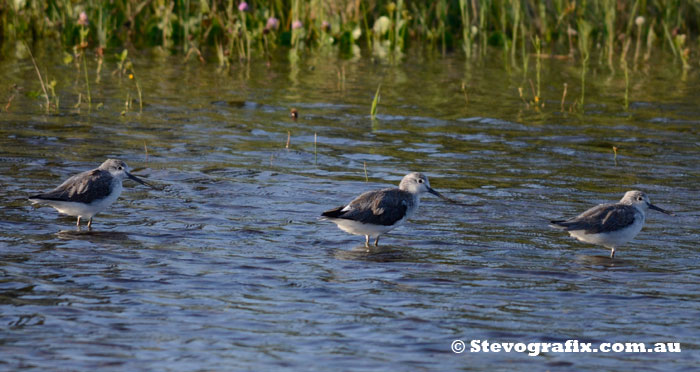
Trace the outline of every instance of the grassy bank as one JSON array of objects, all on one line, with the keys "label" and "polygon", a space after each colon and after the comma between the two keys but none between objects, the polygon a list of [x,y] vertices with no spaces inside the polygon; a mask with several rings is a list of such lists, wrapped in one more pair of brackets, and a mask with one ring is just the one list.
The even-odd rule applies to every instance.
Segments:
[{"label": "grassy bank", "polygon": [[349,57],[365,51],[381,58],[400,58],[408,47],[418,47],[441,53],[459,52],[470,58],[480,58],[489,47],[500,48],[513,64],[524,63],[526,55],[538,52],[549,57],[587,59],[591,49],[601,50],[600,59],[612,66],[618,63],[645,63],[657,53],[670,53],[686,68],[697,65],[695,57],[700,46],[697,37],[700,26],[700,2],[675,0],[443,0],[429,1],[337,0],[275,0],[246,2],[239,0],[91,0],[83,1],[61,0],[0,0],[0,42],[5,53],[17,48],[18,43],[48,39],[59,43],[65,48],[95,49],[98,54],[107,47],[158,47],[169,53],[180,53],[189,58],[216,58],[222,65],[259,56],[269,56],[272,49],[286,47],[301,51],[326,49]]}]

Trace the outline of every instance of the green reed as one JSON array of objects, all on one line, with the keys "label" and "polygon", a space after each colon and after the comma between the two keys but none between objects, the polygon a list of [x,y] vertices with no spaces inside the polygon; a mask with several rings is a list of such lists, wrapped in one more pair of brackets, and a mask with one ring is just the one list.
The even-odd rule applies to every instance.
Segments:
[{"label": "green reed", "polygon": [[[44,7],[38,1],[0,1],[0,46],[7,54],[18,42],[53,41],[74,50],[76,66],[83,69],[85,90],[78,95],[91,106],[93,89],[89,80],[87,56],[98,55],[94,84],[101,84],[102,53],[107,48],[124,49],[116,63],[120,78],[127,77],[125,111],[131,109],[133,97],[137,96],[142,111],[143,93],[125,46],[132,48],[156,47],[166,53],[195,54],[203,63],[208,57],[216,58],[222,68],[258,57],[272,58],[275,48],[290,48],[289,58],[293,65],[309,51],[322,50],[336,51],[342,56],[352,56],[362,47],[372,51],[374,56],[400,62],[407,48],[414,46],[441,54],[460,53],[471,59],[485,55],[488,48],[501,48],[508,68],[518,66],[518,58],[522,58],[523,76],[527,76],[529,55],[535,53],[537,78],[533,93],[535,106],[541,101],[541,59],[548,54],[567,54],[581,66],[581,98],[574,105],[584,105],[586,76],[592,45],[600,44],[612,69],[612,55],[619,55],[627,81],[626,51],[635,36],[634,57],[630,57],[634,70],[638,60],[649,61],[651,52],[666,45],[683,67],[690,68],[697,40],[691,38],[698,26],[694,20],[700,15],[700,5],[681,2],[660,4],[639,0],[591,0],[575,3],[570,0],[439,0],[432,2],[345,0],[271,0],[246,3],[236,0],[171,0],[134,2],[129,0],[86,1],[54,0],[54,6]],[[39,73],[47,109],[58,108],[58,97],[51,92],[57,82],[42,78]],[[378,87],[371,107],[371,117],[375,119],[380,96]],[[466,84],[462,84],[462,92],[468,105]],[[345,81],[344,72],[339,78],[341,88]],[[624,33],[625,39],[610,36]],[[624,96],[627,103],[629,86]],[[378,53],[384,47],[386,54]]]},{"label": "green reed", "polygon": [[[128,50],[124,49],[120,54],[116,55],[118,59],[117,64],[117,68],[113,71],[112,75],[118,75],[120,79],[126,77],[129,81],[134,80],[134,86],[137,92],[139,105],[139,112],[141,113],[143,109],[143,97],[142,90],[137,77],[133,63],[128,57]],[[131,109],[132,103],[131,89],[127,89],[127,94],[125,102],[125,108],[122,114],[124,114]]]},{"label": "green reed", "polygon": [[629,105],[629,87],[630,83],[629,78],[629,71],[628,67],[626,63],[623,63],[623,68],[625,80],[625,84],[624,105],[624,109],[628,111]]},{"label": "green reed", "polygon": [[539,36],[535,36],[535,38],[533,42],[535,50],[536,56],[536,84],[535,103],[537,104],[541,98],[541,57],[542,59],[541,42]]},{"label": "green reed", "polygon": [[82,55],[83,68],[85,77],[85,81],[87,93],[88,107],[89,111],[91,109],[92,99],[90,91],[90,87],[88,73],[87,64],[85,54],[84,52]]},{"label": "green reed", "polygon": [[616,15],[616,4],[617,0],[604,0],[602,6],[603,7],[604,19],[605,45],[606,45],[605,52],[610,70],[613,69],[613,58],[615,51],[615,41],[616,31],[615,27]]},{"label": "green reed", "polygon": [[581,53],[581,95],[579,103],[582,110],[585,103],[585,81],[590,55],[590,49],[591,45],[590,38],[592,31],[592,27],[587,21],[583,20],[579,20],[578,24],[579,26],[579,49]]},{"label": "green reed", "polygon": [[[40,1],[0,0],[0,44],[4,52],[11,50],[17,41],[53,40],[67,47],[75,45],[86,35],[87,48],[125,47],[158,47],[169,53],[188,53],[193,48],[201,54],[216,53],[221,64],[228,64],[234,59],[247,60],[280,46],[290,46],[300,51],[332,47],[342,55],[351,56],[358,45],[371,49],[384,40],[388,41],[389,56],[400,56],[411,44],[444,54],[459,50],[468,58],[485,55],[488,46],[501,46],[513,66],[517,66],[516,53],[518,41],[522,52],[527,47],[521,42],[539,36],[545,51],[552,54],[583,53],[576,41],[582,34],[582,21],[590,25],[591,44],[603,46],[601,55],[613,69],[613,56],[627,56],[626,51],[632,47],[632,31],[635,27],[634,55],[639,59],[643,40],[652,48],[668,47],[681,65],[687,68],[694,66],[692,59],[700,45],[697,38],[700,33],[700,3],[696,1],[592,0],[583,1],[561,0],[438,0],[434,2],[407,2],[403,0],[267,0],[244,2],[240,0],[172,0],[150,1],[52,0],[49,6]],[[78,17],[84,12],[90,22],[81,24]],[[90,34],[84,35],[80,29],[85,28]]]},{"label": "green reed", "polygon": [[[520,6],[521,4],[520,0],[511,0],[513,15],[513,21],[511,29],[511,38],[512,42],[511,51],[511,64],[516,67],[516,45],[518,38],[518,32],[521,19],[521,10]],[[538,96],[539,94],[539,71],[538,73]],[[539,62],[539,49],[537,52]],[[539,41],[539,36],[537,36],[537,37]]]},{"label": "green reed", "polygon": [[472,55],[472,44],[473,38],[471,33],[470,8],[470,2],[467,0],[459,0],[459,4],[460,14],[462,26],[461,28],[462,32],[462,49],[465,55],[469,59]]},{"label": "green reed", "polygon": [[376,119],[377,107],[380,100],[380,94],[381,84],[379,84],[374,97],[373,102],[372,100],[370,115],[372,120]]},{"label": "green reed", "polygon": [[[93,93],[100,92],[104,50],[124,50],[116,59],[116,73],[125,83],[125,112],[130,111],[137,96],[141,112],[143,107],[143,91],[126,49],[152,48],[161,54],[183,54],[187,64],[193,54],[203,63],[210,59],[217,61],[223,74],[238,63],[250,63],[257,59],[288,58],[291,80],[298,80],[304,56],[337,54],[345,59],[366,55],[391,63],[403,61],[410,47],[433,55],[462,54],[470,64],[485,56],[490,49],[501,51],[506,71],[521,70],[524,82],[532,88],[532,100],[524,98],[522,86],[517,91],[527,107],[544,108],[542,80],[542,58],[566,59],[580,67],[580,97],[569,99],[569,111],[583,110],[591,61],[596,61],[614,75],[617,68],[621,68],[625,78],[624,107],[629,108],[630,75],[635,76],[641,65],[652,63],[651,56],[672,55],[684,73],[699,65],[700,47],[700,1],[600,0],[437,0],[433,2],[415,2],[403,0],[265,0],[246,3],[239,0],[168,0],[150,1],[52,0],[49,7],[39,0],[0,0],[0,53],[30,56],[41,86],[41,92],[30,92],[33,98],[42,98],[47,112],[59,109],[59,98],[55,93],[57,82],[42,74],[31,52],[38,46],[60,46],[66,65],[74,61],[80,79],[77,108],[84,102],[92,109]],[[371,109],[371,119],[376,119],[381,86],[377,87]],[[528,64],[533,53],[536,59],[536,80],[528,77]],[[345,90],[345,71],[343,66],[338,73],[339,90]],[[560,104],[561,112],[565,110],[567,87],[565,83]],[[98,59],[94,72],[88,71],[88,57]],[[466,104],[470,104],[465,81],[460,87]],[[90,73],[94,73],[95,80],[89,81]],[[273,53],[281,49],[288,53]]]},{"label": "green reed", "polygon": [[[47,85],[50,86],[53,92],[53,85],[55,85],[55,81],[50,84],[45,83],[42,76],[37,64],[29,46],[26,46],[27,49],[31,58],[32,63],[34,67],[42,89],[44,93],[46,109],[46,112],[49,113],[51,108],[51,100],[48,93],[47,89]],[[54,92],[53,96],[56,97]]]}]

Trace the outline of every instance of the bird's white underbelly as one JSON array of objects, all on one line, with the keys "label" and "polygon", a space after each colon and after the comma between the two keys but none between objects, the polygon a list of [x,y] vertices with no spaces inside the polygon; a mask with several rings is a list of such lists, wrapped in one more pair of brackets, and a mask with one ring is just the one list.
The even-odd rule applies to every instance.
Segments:
[{"label": "bird's white underbelly", "polygon": [[93,216],[107,208],[117,200],[121,193],[122,189],[122,185],[118,182],[113,188],[112,192],[106,198],[95,201],[89,204],[75,202],[44,200],[40,200],[39,202],[47,204],[54,208],[59,212],[71,216],[76,216],[89,219],[93,217]]},{"label": "bird's white underbelly", "polygon": [[378,225],[362,223],[357,221],[339,218],[328,219],[337,225],[342,230],[351,234],[358,235],[363,235],[376,236],[381,235],[401,225],[407,218],[403,218],[392,225]]},{"label": "bird's white underbelly", "polygon": [[573,237],[581,241],[593,244],[601,245],[609,248],[621,246],[633,239],[641,230],[644,223],[643,219],[637,218],[634,223],[627,227],[616,231],[594,234],[588,234],[583,230],[573,230],[568,233]]}]

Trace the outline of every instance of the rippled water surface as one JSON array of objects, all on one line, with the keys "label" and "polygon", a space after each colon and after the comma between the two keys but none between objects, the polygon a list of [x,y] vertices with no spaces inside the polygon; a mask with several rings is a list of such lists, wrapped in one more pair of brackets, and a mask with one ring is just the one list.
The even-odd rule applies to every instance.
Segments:
[{"label": "rippled water surface", "polygon": [[[580,96],[580,72],[574,62],[545,60],[542,75],[543,108],[525,103],[532,100],[533,62],[527,77],[497,60],[468,64],[458,58],[409,57],[402,65],[308,57],[297,64],[281,62],[235,65],[229,72],[175,58],[144,55],[133,58],[144,100],[141,113],[137,101],[125,111],[126,96],[138,100],[135,82],[112,73],[117,63],[108,57],[96,83],[95,61],[90,60],[92,107],[75,104],[86,89],[80,71],[43,56],[38,59],[46,79],[55,80],[61,108],[47,115],[31,92],[41,90],[30,59],[0,61],[3,109],[11,97],[13,83],[20,89],[0,118],[0,328],[0,369],[75,370],[364,370],[547,370],[690,370],[700,364],[699,223],[700,145],[700,78],[696,70],[683,73],[671,63],[631,72],[628,110],[624,107],[625,75],[602,68],[589,71],[583,112],[570,107]],[[365,251],[363,237],[349,235],[318,219],[321,212],[344,203],[363,191],[394,185],[409,171],[426,172],[433,187],[464,205],[449,204],[428,194],[413,220],[383,237],[378,248]],[[25,198],[50,189],[71,175],[95,167],[108,157],[122,158],[136,174],[164,188],[160,192],[127,181],[119,202],[95,217],[92,231],[74,229],[75,220],[47,207],[35,208]],[[548,219],[572,216],[597,203],[616,201],[629,189],[644,189],[656,205],[677,212],[675,218],[651,211],[643,231],[610,262],[607,250],[579,242],[547,226]],[[681,342],[682,352],[665,354],[614,353],[598,354],[453,353],[449,347],[454,339],[500,342]],[[381,96],[376,121],[369,118],[370,104],[380,82]],[[561,100],[564,82],[569,86],[562,113]],[[299,120],[289,118],[291,107],[299,109]]]}]

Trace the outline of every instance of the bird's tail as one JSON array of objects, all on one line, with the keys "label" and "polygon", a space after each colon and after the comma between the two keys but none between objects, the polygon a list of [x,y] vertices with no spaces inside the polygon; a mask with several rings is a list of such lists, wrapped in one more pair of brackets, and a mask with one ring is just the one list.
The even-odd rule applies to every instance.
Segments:
[{"label": "bird's tail", "polygon": [[322,217],[329,218],[340,218],[344,213],[345,212],[341,210],[345,207],[339,207],[326,211],[321,214]]},{"label": "bird's tail", "polygon": [[566,220],[551,220],[549,226],[553,228],[564,230],[567,230],[569,226],[569,223],[566,222]]}]

